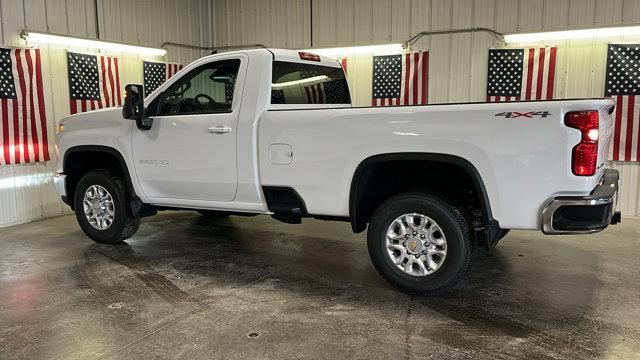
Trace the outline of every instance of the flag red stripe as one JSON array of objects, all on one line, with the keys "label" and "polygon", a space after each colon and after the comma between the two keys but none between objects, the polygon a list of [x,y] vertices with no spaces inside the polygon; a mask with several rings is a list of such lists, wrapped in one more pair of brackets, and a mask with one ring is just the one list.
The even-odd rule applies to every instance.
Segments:
[{"label": "flag red stripe", "polygon": [[626,128],[625,147],[625,151],[624,160],[630,160],[631,156],[632,141],[634,112],[634,104],[635,96],[630,94],[627,98],[628,102],[627,103],[627,117]]},{"label": "flag red stripe", "polygon": [[70,114],[76,114],[77,112],[77,101],[73,99],[71,99],[70,102]]},{"label": "flag red stripe", "polygon": [[534,64],[535,50],[534,48],[530,48],[529,50],[527,66],[527,81],[525,91],[525,100],[531,100],[532,96],[533,78],[533,68]]},{"label": "flag red stripe", "polygon": [[111,98],[111,106],[116,106],[117,102],[115,98],[115,94],[114,77],[112,63],[112,57],[107,57],[107,73],[109,80],[110,94],[109,94]]},{"label": "flag red stripe", "polygon": [[617,96],[616,99],[615,123],[614,132],[615,135],[613,141],[613,161],[619,161],[620,140],[620,136],[619,136],[621,128],[622,116],[622,110],[623,96]]},{"label": "flag red stripe", "polygon": [[36,123],[35,115],[34,92],[34,73],[33,64],[31,56],[31,49],[25,49],[25,58],[27,66],[28,75],[29,83],[29,109],[31,134],[31,141],[27,142],[27,146],[33,149],[34,155],[34,161],[39,163],[40,159],[40,149],[36,146],[40,143],[37,130]]},{"label": "flag red stripe", "polygon": [[419,52],[418,54],[417,52],[413,54],[414,61],[413,66],[414,70],[413,71],[413,78],[412,89],[413,103],[411,104],[417,104],[418,102],[418,78],[419,62],[418,64],[419,58]]},{"label": "flag red stripe", "polygon": [[109,94],[107,89],[106,78],[106,71],[104,57],[102,56],[100,57],[101,67],[102,83],[103,87],[104,99],[104,106],[109,108],[110,104],[110,99]]},{"label": "flag red stripe", "polygon": [[403,105],[408,105],[409,103],[409,94],[410,72],[410,54],[405,54],[404,56],[405,64],[404,85],[404,90]]},{"label": "flag red stripe", "polygon": [[43,153],[44,161],[49,161],[50,159],[48,139],[47,124],[45,103],[43,91],[43,79],[42,75],[41,64],[40,49],[35,49],[36,72],[37,94],[38,98],[39,116],[41,124],[42,138],[42,142],[41,146]]},{"label": "flag red stripe", "polygon": [[[636,161],[640,161],[640,139],[638,139],[636,146]],[[636,128],[636,132],[633,136],[640,137],[640,110],[637,115],[638,117],[638,127]]]},{"label": "flag red stripe", "polygon": [[24,76],[24,70],[22,65],[22,61],[20,53],[20,49],[16,49],[15,57],[16,59],[16,65],[19,78],[20,86],[21,97],[22,115],[21,121],[22,125],[22,135],[23,139],[20,145],[20,150],[22,154],[22,158],[26,164],[27,163],[30,162],[30,158],[27,146],[28,142],[27,111],[27,103],[26,84]]},{"label": "flag red stripe", "polygon": [[86,112],[87,110],[87,104],[88,100],[82,100],[81,102],[80,100],[81,106],[81,112]]},{"label": "flag red stripe", "polygon": [[428,89],[427,91],[428,71],[428,59],[427,52],[423,50],[422,55],[422,82],[421,86],[422,86],[421,90],[422,90],[421,104],[427,104],[427,95]]},{"label": "flag red stripe", "polygon": [[121,105],[122,103],[119,74],[118,60],[117,56],[113,58],[114,64],[115,78],[116,83],[115,83],[117,99],[117,105]]},{"label": "flag red stripe", "polygon": [[542,96],[543,76],[544,70],[545,52],[546,48],[540,48],[539,50],[538,65],[537,79],[536,88],[536,100],[541,100]]},{"label": "flag red stripe", "polygon": [[8,100],[4,98],[0,100],[2,109],[2,115],[3,143],[2,141],[3,147],[4,160],[1,164],[7,164],[11,163],[10,148],[9,125],[8,105],[7,102]]},{"label": "flag red stripe", "polygon": [[13,136],[14,158],[14,163],[17,164],[21,163],[22,158],[21,155],[20,139],[19,126],[19,122],[18,99],[12,99],[13,123]]},{"label": "flag red stripe", "polygon": [[549,67],[548,72],[547,85],[546,100],[550,100],[553,99],[554,85],[555,75],[556,59],[556,55],[557,47],[551,47],[550,50]]},{"label": "flag red stripe", "polygon": [[307,103],[312,103],[312,99],[309,88],[305,86],[304,88],[305,90],[307,101]]}]

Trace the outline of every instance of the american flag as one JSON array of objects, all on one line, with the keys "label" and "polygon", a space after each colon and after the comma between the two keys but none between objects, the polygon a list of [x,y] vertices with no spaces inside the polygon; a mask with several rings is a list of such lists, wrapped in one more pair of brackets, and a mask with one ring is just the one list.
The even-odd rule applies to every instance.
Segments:
[{"label": "american flag", "polygon": [[348,91],[348,86],[345,78],[332,81],[304,86],[306,102],[312,104],[320,104],[324,103],[331,104],[340,104],[349,103],[349,98],[347,97]]},{"label": "american flag", "polygon": [[40,50],[31,48],[27,49],[13,48],[0,48],[0,86],[1,120],[0,129],[2,149],[0,156],[0,165],[46,161],[50,160],[47,132],[47,123],[43,90]]},{"label": "american flag", "polygon": [[151,61],[143,61],[143,83],[145,92],[145,96],[150,94],[167,80],[184,67],[184,64],[159,62]]},{"label": "american flag", "polygon": [[614,125],[613,140],[610,144],[609,155],[610,159],[616,161],[640,161],[640,95],[640,58],[640,44],[609,44],[607,54],[607,60],[605,80],[605,96],[610,97],[616,101],[615,111],[613,115],[615,120]]},{"label": "american flag", "polygon": [[554,84],[556,67],[556,47],[546,47],[541,48],[513,49],[489,49],[487,97],[487,102],[505,102],[525,100],[548,100],[553,99]]},{"label": "american flag", "polygon": [[233,76],[230,76],[229,81],[224,84],[225,90],[225,103],[230,103],[232,102],[235,88],[235,75],[231,75]]},{"label": "american flag", "polygon": [[310,104],[321,104],[326,103],[325,98],[324,86],[322,82],[315,84],[304,86],[306,102]]},{"label": "american flag", "polygon": [[70,100],[70,110],[71,114],[109,107],[121,105],[121,94],[118,61],[118,57],[103,55],[96,55],[67,52],[69,86]]},{"label": "american flag", "polygon": [[179,71],[184,68],[184,65],[179,63],[168,63],[167,66],[167,79],[171,78],[174,75]]},{"label": "american flag", "polygon": [[372,106],[418,105],[427,104],[428,86],[428,51],[419,51],[395,55],[373,56]]}]

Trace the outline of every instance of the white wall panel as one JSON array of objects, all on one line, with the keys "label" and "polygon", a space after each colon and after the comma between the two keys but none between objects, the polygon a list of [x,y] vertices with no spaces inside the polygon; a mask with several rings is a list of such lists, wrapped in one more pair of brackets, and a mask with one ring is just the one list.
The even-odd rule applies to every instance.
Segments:
[{"label": "white wall panel", "polygon": [[[66,49],[61,47],[40,45],[49,142],[51,146],[52,161],[39,163],[0,166],[0,226],[29,221],[40,218],[59,215],[70,211],[60,200],[52,184],[51,177],[56,168],[56,159],[53,147],[55,123],[69,114],[66,62]],[[200,31],[209,27],[212,11],[209,0],[97,0],[100,38],[160,47],[165,40],[198,45],[211,45],[211,31]],[[96,9],[94,0],[0,0],[0,39],[2,44],[9,46],[30,46],[18,37],[18,31],[26,26],[30,29],[79,36],[95,37],[98,32],[95,15]],[[141,56],[118,53],[120,60],[121,83],[141,82]],[[203,55],[200,51],[169,48],[168,60],[187,63]],[[82,51],[97,52],[92,49],[72,49]]]},{"label": "white wall panel", "polygon": [[[529,31],[640,23],[640,0],[134,0],[97,0],[98,7],[94,9],[94,0],[0,0],[0,38],[5,45],[24,46],[16,31],[26,25],[32,29],[86,36],[97,36],[95,13],[97,9],[100,38],[157,46],[166,41],[218,46],[262,43],[267,46],[289,48],[327,47],[400,42],[421,31],[453,29],[467,27],[489,27],[501,32]],[[429,103],[469,101],[484,101],[488,48],[504,46],[488,34],[479,32],[471,34],[426,36],[417,41],[413,49],[428,49],[430,53]],[[55,168],[52,163],[0,167],[0,225],[25,221],[42,216],[50,216],[61,213],[63,209],[47,177]],[[575,41],[561,41],[539,45],[557,45],[559,49],[555,91],[558,98],[603,96],[606,38]],[[51,139],[55,122],[68,113],[65,52],[58,48],[43,46],[43,72],[50,75],[44,85]],[[349,81],[356,105],[369,105],[371,90],[371,53],[349,58]],[[615,163],[621,171],[623,182],[620,207],[627,214],[639,215],[639,195],[640,165],[627,163]],[[119,54],[121,60],[122,82],[142,81],[138,66],[142,57]],[[169,61],[186,63],[207,53],[189,49],[169,48]]]}]

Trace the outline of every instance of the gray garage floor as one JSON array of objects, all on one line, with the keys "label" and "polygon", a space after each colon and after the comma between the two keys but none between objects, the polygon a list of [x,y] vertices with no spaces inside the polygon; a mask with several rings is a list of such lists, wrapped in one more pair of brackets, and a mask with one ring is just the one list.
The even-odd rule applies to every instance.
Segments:
[{"label": "gray garage floor", "polygon": [[348,224],[306,220],[302,226],[281,224],[265,216],[208,221],[191,212],[167,213],[145,220],[138,234],[124,246],[97,245],[86,239],[71,216],[0,229],[0,359],[114,358],[119,359],[184,358],[188,359],[269,358],[447,358],[527,359],[640,358],[640,220],[625,219],[623,224],[592,236],[546,237],[534,232],[512,232],[492,255],[480,251],[467,280],[457,291],[440,298],[409,297],[390,288],[375,272],[368,258],[364,234],[352,235]]}]

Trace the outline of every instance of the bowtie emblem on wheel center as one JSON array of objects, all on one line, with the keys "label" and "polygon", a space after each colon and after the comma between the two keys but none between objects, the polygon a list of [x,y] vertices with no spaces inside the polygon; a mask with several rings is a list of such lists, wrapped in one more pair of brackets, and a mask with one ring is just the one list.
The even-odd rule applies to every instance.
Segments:
[{"label": "bowtie emblem on wheel center", "polygon": [[415,254],[420,253],[422,250],[422,245],[420,241],[416,239],[412,239],[408,241],[406,245],[408,250],[412,253]]}]

